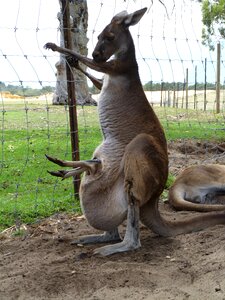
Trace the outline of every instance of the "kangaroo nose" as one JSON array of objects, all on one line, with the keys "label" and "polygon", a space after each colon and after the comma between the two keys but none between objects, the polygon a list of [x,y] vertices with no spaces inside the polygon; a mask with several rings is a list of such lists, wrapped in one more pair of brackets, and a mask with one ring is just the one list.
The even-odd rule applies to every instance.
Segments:
[{"label": "kangaroo nose", "polygon": [[92,56],[95,62],[96,60],[96,62],[100,61],[100,52],[98,51],[94,51],[92,54]]}]

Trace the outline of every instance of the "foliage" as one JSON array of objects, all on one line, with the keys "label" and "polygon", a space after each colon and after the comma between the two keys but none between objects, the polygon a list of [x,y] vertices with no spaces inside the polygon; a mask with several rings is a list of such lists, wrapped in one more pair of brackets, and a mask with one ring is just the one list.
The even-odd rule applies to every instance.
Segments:
[{"label": "foliage", "polygon": [[[12,85],[11,84],[7,85],[4,82],[0,82],[0,93],[3,92],[8,92],[13,95],[16,95],[24,97],[37,97],[45,94],[54,92],[54,88],[51,86],[45,86],[41,88],[43,89],[34,89],[30,87],[24,87],[20,86]],[[183,82],[158,82],[154,83],[153,81],[150,81],[143,85],[144,90],[147,91],[176,90],[181,90],[185,89],[185,83]],[[193,89],[202,90],[206,87],[204,83],[197,83],[195,87],[195,85],[189,85],[189,90]],[[100,92],[95,86],[91,86],[88,91],[92,94],[97,94]],[[216,85],[213,83],[207,83],[207,89],[213,90],[216,89]]]},{"label": "foliage", "polygon": [[[178,90],[176,91],[185,89],[185,83],[183,82],[169,82],[153,83],[153,81],[148,81],[143,87],[145,91],[157,91],[164,90],[165,91]],[[190,90],[194,90],[196,87],[196,90],[204,90],[205,86],[205,83],[196,83],[196,85],[189,85],[188,88]],[[214,90],[216,89],[216,84],[214,83],[207,83],[207,89]]]},{"label": "foliage", "polygon": [[182,89],[182,88],[184,85],[184,83],[180,82],[161,82],[153,83],[153,81],[150,81],[143,86],[143,87],[145,91],[154,91],[167,90]]},{"label": "foliage", "polygon": [[24,97],[35,97],[40,96],[44,94],[51,93],[54,91],[54,88],[50,86],[45,86],[40,89],[34,89],[30,87],[27,87],[14,85],[8,84],[7,86],[4,82],[0,82],[0,92],[8,92],[12,94],[12,95],[16,95]]},{"label": "foliage", "polygon": [[214,39],[215,37],[218,42],[219,38],[225,38],[225,0],[203,0],[202,3],[202,21],[204,26],[202,30],[202,41],[204,45],[209,46],[210,50],[214,50],[215,48],[214,43]]}]

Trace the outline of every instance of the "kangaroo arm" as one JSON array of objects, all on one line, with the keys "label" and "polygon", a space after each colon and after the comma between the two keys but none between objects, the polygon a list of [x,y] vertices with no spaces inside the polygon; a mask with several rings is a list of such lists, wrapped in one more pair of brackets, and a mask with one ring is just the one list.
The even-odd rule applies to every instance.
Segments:
[{"label": "kangaroo arm", "polygon": [[104,80],[98,79],[89,73],[85,71],[78,65],[78,68],[77,69],[83,73],[83,74],[89,78],[94,85],[96,87],[100,90],[102,89],[103,81]]},{"label": "kangaroo arm", "polygon": [[72,56],[70,55],[66,57],[66,59],[69,65],[74,68],[78,70],[91,80],[91,81],[94,85],[96,87],[100,90],[101,90],[103,84],[103,80],[99,79],[98,79],[89,73],[84,70],[83,69],[79,64],[78,60]]},{"label": "kangaroo arm", "polygon": [[44,47],[46,49],[50,49],[55,52],[56,51],[62,54],[69,55],[71,55],[87,66],[94,70],[99,72],[108,73],[113,69],[114,61],[112,60],[108,62],[100,62],[96,63],[95,61],[80,54],[72,50],[62,47],[60,47],[53,43],[46,43]]}]

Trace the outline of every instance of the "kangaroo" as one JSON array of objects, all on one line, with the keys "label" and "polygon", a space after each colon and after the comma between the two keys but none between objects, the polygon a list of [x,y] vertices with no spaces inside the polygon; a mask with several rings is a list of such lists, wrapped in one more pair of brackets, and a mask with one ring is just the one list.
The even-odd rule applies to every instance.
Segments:
[{"label": "kangaroo", "polygon": [[92,81],[92,82],[95,86],[96,87],[100,90],[102,89],[103,81],[102,79],[98,79],[94,77],[94,76],[87,72],[80,66],[78,60],[73,56],[69,55],[65,57],[67,62],[70,66],[71,67],[75,68],[81,72]]},{"label": "kangaroo", "polygon": [[212,211],[225,210],[225,165],[210,164],[208,165],[200,165],[188,167],[184,171],[180,173],[171,187],[169,191],[169,202],[175,209],[180,210],[193,210],[201,212],[207,212]]},{"label": "kangaroo", "polygon": [[[139,221],[158,234],[164,236],[170,236],[202,229],[208,226],[225,223],[225,212],[208,213],[203,216],[181,221],[167,221],[160,215],[158,207],[159,197],[165,186],[168,174],[168,167],[167,144],[163,129],[157,117],[145,96],[139,76],[133,40],[129,31],[129,27],[137,24],[148,9],[144,8],[130,14],[124,11],[116,15],[100,34],[95,48],[92,55],[93,59],[87,58],[71,50],[60,47],[52,43],[46,43],[45,48],[71,56],[92,69],[105,74],[99,100],[98,111],[103,137],[103,143],[95,150],[91,160],[83,161],[65,161],[47,156],[50,161],[61,166],[71,167],[74,169],[50,172],[53,176],[58,176],[64,179],[84,172],[79,190],[82,210],[87,220],[92,227],[104,232],[104,234],[83,236],[73,243],[98,243],[115,242],[115,243],[95,249],[94,254],[99,254],[105,256],[117,253],[136,249],[141,246],[140,239]],[[122,241],[117,227],[127,218],[126,232]]]}]

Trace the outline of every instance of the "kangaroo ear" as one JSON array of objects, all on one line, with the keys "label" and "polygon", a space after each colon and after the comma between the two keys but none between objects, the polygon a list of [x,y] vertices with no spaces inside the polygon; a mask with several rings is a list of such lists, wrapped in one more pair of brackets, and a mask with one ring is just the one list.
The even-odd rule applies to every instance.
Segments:
[{"label": "kangaroo ear", "polygon": [[126,12],[125,10],[115,15],[111,21],[111,23],[115,22],[116,24],[120,24],[124,22],[125,19],[128,15],[127,10]]},{"label": "kangaroo ear", "polygon": [[127,15],[126,19],[124,20],[124,24],[129,27],[130,26],[136,25],[140,20],[143,16],[144,14],[147,10],[147,8],[143,8],[143,9],[137,11],[131,14]]},{"label": "kangaroo ear", "polygon": [[147,8],[143,8],[131,14],[129,14],[125,11],[123,11],[119,13],[113,17],[112,22],[116,22],[118,24],[122,24],[122,23],[127,27],[135,25],[138,23],[144,14],[146,12]]}]

